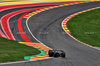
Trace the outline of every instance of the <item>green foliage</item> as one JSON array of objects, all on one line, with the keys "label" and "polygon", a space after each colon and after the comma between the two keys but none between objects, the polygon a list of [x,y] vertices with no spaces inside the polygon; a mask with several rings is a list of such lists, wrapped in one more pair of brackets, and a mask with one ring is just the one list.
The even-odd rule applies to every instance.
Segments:
[{"label": "green foliage", "polygon": [[100,8],[95,10],[94,10],[83,13],[78,15],[74,17],[70,20],[69,21],[67,24],[68,27],[71,32],[71,36],[72,35],[79,40],[88,44],[93,45],[91,46],[96,46],[100,47]]},{"label": "green foliage", "polygon": [[9,62],[16,61],[20,61],[24,60],[24,57],[27,56],[35,55],[40,53],[40,51],[32,47],[24,45],[25,44],[21,44],[16,41],[10,40],[0,37],[0,62]]}]

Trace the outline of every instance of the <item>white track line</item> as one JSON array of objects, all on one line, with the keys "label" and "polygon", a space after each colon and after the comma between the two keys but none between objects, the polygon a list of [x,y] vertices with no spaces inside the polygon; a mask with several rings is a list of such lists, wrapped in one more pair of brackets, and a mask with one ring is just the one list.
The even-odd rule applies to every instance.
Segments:
[{"label": "white track line", "polygon": [[[42,12],[49,10],[54,9],[54,8],[50,8],[50,9],[45,10],[35,14],[29,17],[26,21],[26,25],[29,31],[33,38],[34,38],[40,43],[47,47],[47,46],[37,39],[32,33],[28,25],[28,20],[33,16]],[[66,5],[64,6],[67,6],[79,4],[81,3],[76,3],[76,4],[72,4]],[[54,7],[56,8],[60,8],[58,7]],[[48,48],[52,49],[49,47],[48,47]],[[59,6],[62,7],[63,7],[63,6]]]},{"label": "white track line", "polygon": [[[8,63],[0,63],[0,65],[6,65],[6,64],[22,63],[22,62],[29,62],[29,61],[8,62]],[[29,28],[27,22],[26,25],[30,32],[31,32],[31,35],[33,35],[33,38],[35,38],[38,42],[44,45],[42,42],[39,41],[32,33]],[[76,4],[70,4],[65,6],[76,5]],[[33,61],[38,61],[38,60],[33,60]],[[50,59],[50,58],[46,58],[46,59]],[[59,7],[56,7],[56,8],[59,8]],[[41,59],[41,60],[44,60],[44,59]],[[80,4],[80,3],[77,3]],[[50,10],[50,9],[47,9]],[[35,14],[35,15],[37,15]],[[27,21],[29,21],[27,20]],[[45,45],[47,47],[46,45]],[[85,3],[85,2],[84,2]],[[53,9],[53,8],[52,8]],[[46,11],[46,10],[45,11]],[[42,11],[43,12],[43,11]],[[40,13],[40,12],[39,12]],[[48,47],[49,48],[49,47]],[[52,58],[52,57],[51,58]]]},{"label": "white track line", "polygon": [[[14,16],[16,15],[14,15],[12,16],[7,19],[7,23],[9,31],[13,39],[14,41],[15,39],[10,29],[9,22],[10,18]],[[6,35],[7,35],[8,39],[10,39],[10,38],[4,29],[4,27],[2,23],[2,19],[8,15],[10,14],[10,13],[6,15],[1,18],[1,24],[2,28]],[[12,11],[11,13],[13,13]]]},{"label": "white track line", "polygon": [[[63,30],[72,38],[78,42],[89,47],[96,49],[97,48],[95,48],[91,46],[89,46],[82,42],[78,40],[77,40],[74,38],[68,33],[67,33],[63,27],[63,21],[64,21],[69,17],[77,13],[82,12],[82,11],[78,11],[80,12],[77,12],[67,17],[63,20],[61,25],[62,25]],[[98,7],[93,7],[96,8]],[[94,8],[89,8],[92,9]],[[90,9],[85,9],[88,10]],[[82,10],[84,11],[86,10]],[[98,48],[97,50],[99,50]],[[88,12],[88,11],[87,10],[87,12]],[[83,12],[83,13],[84,13],[85,12]],[[76,14],[76,16],[77,16],[77,15]],[[72,16],[72,18],[73,18],[73,17]]]},{"label": "white track line", "polygon": [[[28,20],[35,15],[40,13],[46,11],[45,9],[44,11],[42,11],[31,16],[26,20],[26,25],[29,31],[33,38],[35,38],[35,40],[39,41],[38,42],[51,49],[51,48],[47,46],[43,43],[37,39],[32,33],[28,25]],[[51,9],[46,9],[49,10]],[[52,7],[52,9],[53,9],[53,8]]]},{"label": "white track line", "polygon": [[0,63],[0,65],[4,65],[13,64],[23,63],[28,62],[39,61],[48,59],[53,58],[51,57],[49,58],[48,58],[37,60],[33,60],[23,61],[11,62],[4,63]]},{"label": "white track line", "polygon": [[4,36],[4,34],[0,29],[0,33],[2,37],[7,38],[5,34]]}]

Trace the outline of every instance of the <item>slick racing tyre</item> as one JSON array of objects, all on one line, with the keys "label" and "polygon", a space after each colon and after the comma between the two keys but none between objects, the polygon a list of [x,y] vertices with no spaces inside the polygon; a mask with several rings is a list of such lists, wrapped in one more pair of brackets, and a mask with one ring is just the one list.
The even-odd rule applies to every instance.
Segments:
[{"label": "slick racing tyre", "polygon": [[61,55],[61,57],[65,58],[65,54],[64,51]]},{"label": "slick racing tyre", "polygon": [[50,57],[53,57],[54,56],[54,52],[51,50],[50,49],[48,53]]}]

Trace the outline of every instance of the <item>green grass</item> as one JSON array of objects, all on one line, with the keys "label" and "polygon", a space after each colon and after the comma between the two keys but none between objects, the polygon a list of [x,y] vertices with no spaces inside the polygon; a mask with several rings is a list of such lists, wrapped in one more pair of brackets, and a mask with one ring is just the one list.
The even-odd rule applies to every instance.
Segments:
[{"label": "green grass", "polygon": [[100,8],[95,10],[94,10],[83,13],[76,16],[72,18],[72,19],[68,21],[67,25],[70,31],[71,31],[71,35],[78,39],[79,40],[86,43],[91,45],[94,46],[100,47]]},{"label": "green grass", "polygon": [[22,44],[20,44],[16,41],[10,40],[0,37],[0,63],[3,62],[9,62],[16,61],[20,61],[24,60],[24,57],[27,56],[35,55],[40,53],[41,52],[36,49],[32,47],[27,46]]}]

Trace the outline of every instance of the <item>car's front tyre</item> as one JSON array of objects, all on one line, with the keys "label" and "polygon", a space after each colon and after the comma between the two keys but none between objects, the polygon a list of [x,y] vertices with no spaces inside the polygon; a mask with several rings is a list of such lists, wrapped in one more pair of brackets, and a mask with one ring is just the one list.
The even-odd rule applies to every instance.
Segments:
[{"label": "car's front tyre", "polygon": [[61,57],[65,58],[65,54],[64,51],[61,55]]}]

